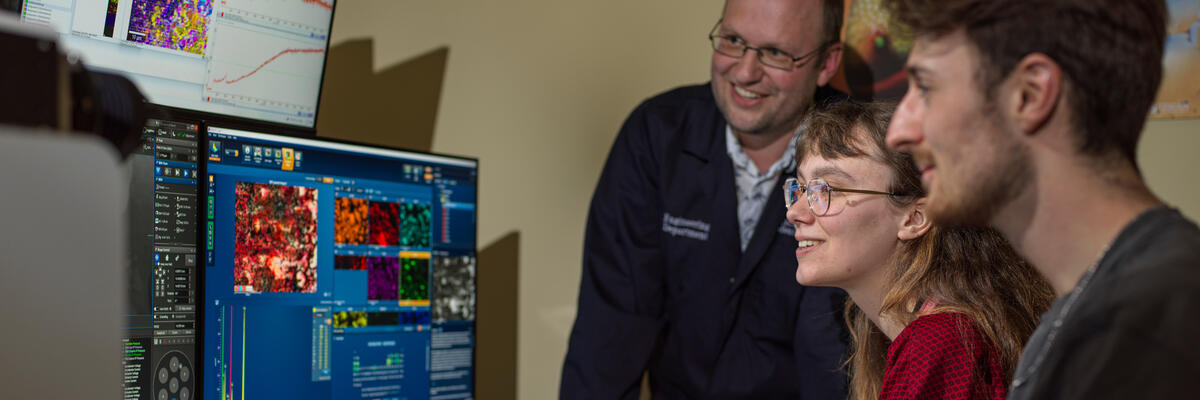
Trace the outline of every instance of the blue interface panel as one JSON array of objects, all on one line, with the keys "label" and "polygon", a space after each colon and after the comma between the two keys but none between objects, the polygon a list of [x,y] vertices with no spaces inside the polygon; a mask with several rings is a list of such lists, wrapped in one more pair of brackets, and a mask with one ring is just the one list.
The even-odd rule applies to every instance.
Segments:
[{"label": "blue interface panel", "polygon": [[467,159],[211,127],[207,131],[204,238],[203,391],[205,399],[469,399],[473,397],[475,315],[477,162]]}]

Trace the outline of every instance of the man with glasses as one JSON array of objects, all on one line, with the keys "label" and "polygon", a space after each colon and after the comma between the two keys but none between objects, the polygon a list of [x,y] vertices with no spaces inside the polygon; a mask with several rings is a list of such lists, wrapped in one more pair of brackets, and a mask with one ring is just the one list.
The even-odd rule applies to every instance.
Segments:
[{"label": "man with glasses", "polygon": [[823,87],[836,73],[843,46],[838,42],[844,5],[842,0],[727,0],[721,18],[707,37],[713,47],[710,84],[678,88],[647,100],[633,111],[616,139],[592,200],[587,226],[578,314],[571,337],[560,389],[561,398],[636,399],[643,374],[648,372],[653,398],[779,398],[828,399],[845,397],[845,379],[840,363],[844,359],[843,292],[837,289],[800,287],[793,279],[795,267],[793,229],[779,206],[777,189],[794,171],[794,148],[809,109],[840,94]]},{"label": "man with glasses", "polygon": [[1200,228],[1154,195],[1145,184],[1136,162],[1136,147],[1162,77],[1167,8],[1162,0],[898,0],[888,3],[893,15],[917,35],[906,66],[911,87],[894,115],[887,137],[890,148],[912,152],[929,195],[928,214],[939,225],[987,224],[996,228],[1047,278],[1058,298],[1027,344],[1013,378],[1009,399],[1196,399],[1200,389]]}]

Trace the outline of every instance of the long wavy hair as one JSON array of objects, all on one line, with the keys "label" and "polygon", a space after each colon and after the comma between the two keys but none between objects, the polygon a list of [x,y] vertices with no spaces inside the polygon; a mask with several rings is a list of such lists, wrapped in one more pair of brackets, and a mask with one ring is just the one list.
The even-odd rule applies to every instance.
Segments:
[{"label": "long wavy hair", "polygon": [[[935,225],[921,237],[903,242],[892,260],[893,267],[889,269],[887,291],[883,298],[880,316],[907,326],[920,315],[939,313],[958,313],[970,318],[998,350],[1006,381],[1011,378],[1024,344],[1036,327],[1040,315],[1048,309],[1053,299],[1052,287],[995,230],[983,227],[942,228]],[[926,195],[920,181],[920,174],[909,154],[889,150],[885,143],[887,127],[895,106],[891,103],[868,103],[840,102],[815,111],[808,120],[806,132],[797,149],[797,165],[809,154],[828,159],[865,157],[884,163],[893,172],[888,191],[899,194],[888,197],[894,207],[909,206]],[[850,376],[850,398],[858,400],[877,399],[880,394],[890,339],[851,301],[847,301],[844,314],[851,333],[852,347],[846,363]],[[933,304],[932,309],[918,310],[920,304]]]}]

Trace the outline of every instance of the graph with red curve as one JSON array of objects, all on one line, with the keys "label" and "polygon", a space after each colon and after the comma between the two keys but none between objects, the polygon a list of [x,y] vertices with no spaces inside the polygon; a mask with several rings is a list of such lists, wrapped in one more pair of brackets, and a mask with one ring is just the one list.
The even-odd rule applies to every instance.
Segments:
[{"label": "graph with red curve", "polygon": [[312,4],[321,7],[331,10],[333,6],[331,1],[327,2],[320,0],[300,0],[304,3]]},{"label": "graph with red curve", "polygon": [[215,46],[211,49],[203,96],[205,101],[241,104],[301,116],[315,113],[325,54],[324,42],[250,25],[218,23],[210,33],[215,43],[237,43],[232,46]]},{"label": "graph with red curve", "polygon": [[214,83],[218,83],[233,84],[238,82],[255,74],[280,57],[287,54],[300,53],[323,53],[325,49],[285,49],[280,51],[263,62],[259,66],[247,73],[233,79],[227,79],[228,75],[213,80]]},{"label": "graph with red curve", "polygon": [[201,101],[220,107],[247,109],[251,112],[283,119],[290,123],[311,125],[315,119],[334,4],[338,0],[214,0],[213,21],[208,32],[211,45],[205,55],[206,65]]}]

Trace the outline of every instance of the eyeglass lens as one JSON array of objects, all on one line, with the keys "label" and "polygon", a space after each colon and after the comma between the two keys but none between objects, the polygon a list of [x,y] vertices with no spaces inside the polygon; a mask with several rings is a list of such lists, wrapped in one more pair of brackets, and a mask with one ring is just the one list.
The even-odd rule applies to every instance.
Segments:
[{"label": "eyeglass lens", "polygon": [[828,212],[830,206],[831,188],[823,179],[817,178],[810,181],[801,186],[796,178],[788,178],[784,185],[785,197],[785,205],[789,208],[801,199],[802,195],[806,200],[811,211],[816,215],[820,216]]},{"label": "eyeglass lens", "polygon": [[[780,68],[790,68],[794,62],[793,58],[790,54],[774,49],[761,49],[755,48],[759,61],[769,66]],[[745,53],[750,47],[743,43],[737,43],[728,37],[720,36],[712,36],[714,48],[715,50],[725,55],[733,57],[743,57]]]},{"label": "eyeglass lens", "polygon": [[798,201],[800,200],[802,193],[801,188],[795,178],[790,178],[785,181],[783,188],[785,197],[785,206],[789,208]]},{"label": "eyeglass lens", "polygon": [[831,191],[829,186],[824,180],[817,178],[808,182],[806,193],[808,198],[809,206],[814,213],[819,216],[823,215],[829,211]]}]

